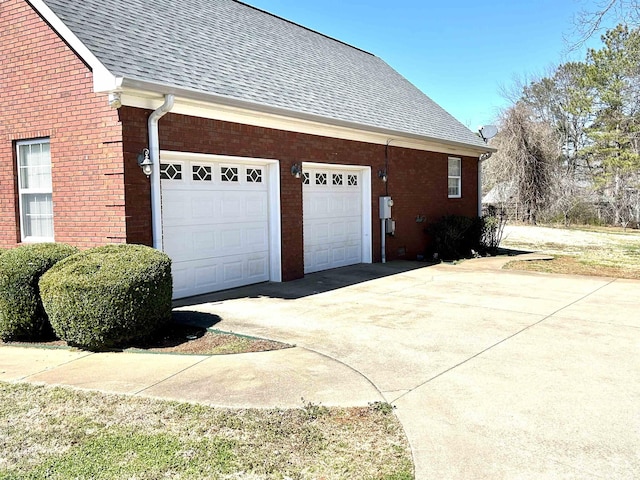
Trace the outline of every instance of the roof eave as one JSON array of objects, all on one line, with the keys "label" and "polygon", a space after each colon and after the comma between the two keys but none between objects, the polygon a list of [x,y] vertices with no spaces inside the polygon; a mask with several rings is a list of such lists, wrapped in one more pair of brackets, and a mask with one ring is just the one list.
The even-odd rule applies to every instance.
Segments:
[{"label": "roof eave", "polygon": [[[292,110],[256,102],[180,87],[139,79],[118,77],[116,81],[118,86],[114,91],[125,91],[130,90],[146,92],[157,95],[171,94],[186,99],[207,104],[221,105],[242,110],[247,110],[260,113],[342,128],[382,135],[392,139],[399,138],[451,147],[452,153],[459,150],[469,151],[471,155],[480,155],[484,153],[496,152],[496,149],[487,145],[480,145],[454,141],[407,132],[357,123],[309,113]],[[111,93],[115,89],[104,89],[104,93]]]}]

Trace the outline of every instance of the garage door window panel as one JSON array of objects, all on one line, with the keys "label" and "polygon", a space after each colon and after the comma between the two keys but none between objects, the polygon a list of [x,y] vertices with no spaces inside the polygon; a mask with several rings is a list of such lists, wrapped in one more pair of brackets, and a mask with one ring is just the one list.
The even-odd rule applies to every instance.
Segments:
[{"label": "garage door window panel", "polygon": [[199,182],[200,181],[209,182],[213,181],[212,170],[212,166],[198,165],[192,165],[192,175],[193,181]]},{"label": "garage door window panel", "polygon": [[221,166],[221,178],[222,182],[226,182],[235,183],[239,182],[239,167],[235,167]]},{"label": "garage door window panel", "polygon": [[163,180],[182,180],[182,172],[183,168],[182,164],[178,163],[161,163],[160,168],[160,178]]},{"label": "garage door window panel", "polygon": [[263,170],[260,168],[247,168],[246,171],[246,179],[247,183],[262,183],[263,179]]}]

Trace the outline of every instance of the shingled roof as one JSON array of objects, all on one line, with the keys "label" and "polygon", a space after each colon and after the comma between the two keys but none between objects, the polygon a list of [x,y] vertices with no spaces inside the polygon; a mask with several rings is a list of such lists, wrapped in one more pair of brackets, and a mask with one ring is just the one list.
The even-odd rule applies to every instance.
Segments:
[{"label": "shingled roof", "polygon": [[251,103],[358,125],[474,147],[486,147],[483,141],[377,56],[235,0],[43,0],[52,11],[114,76],[238,100]]}]

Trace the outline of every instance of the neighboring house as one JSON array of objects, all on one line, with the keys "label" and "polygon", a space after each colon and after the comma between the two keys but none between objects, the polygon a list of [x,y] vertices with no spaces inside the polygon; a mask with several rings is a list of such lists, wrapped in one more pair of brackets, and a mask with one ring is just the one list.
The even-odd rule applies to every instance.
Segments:
[{"label": "neighboring house", "polygon": [[[84,247],[123,242],[151,245],[172,256],[176,298],[269,280],[288,281],[310,272],[351,264],[381,260],[381,228],[378,212],[378,196],[391,195],[395,235],[386,237],[386,258],[414,258],[425,249],[424,225],[446,214],[476,215],[478,211],[478,157],[494,150],[376,56],[237,1],[161,0],[3,0],[0,4],[0,101],[0,248],[25,242],[58,241]],[[150,178],[137,165],[149,148]],[[424,65],[442,71],[446,66]]]},{"label": "neighboring house", "polygon": [[490,205],[495,207],[502,211],[511,219],[518,219],[517,194],[517,188],[514,181],[505,181],[497,184],[490,189],[482,198],[482,203],[485,207]]}]

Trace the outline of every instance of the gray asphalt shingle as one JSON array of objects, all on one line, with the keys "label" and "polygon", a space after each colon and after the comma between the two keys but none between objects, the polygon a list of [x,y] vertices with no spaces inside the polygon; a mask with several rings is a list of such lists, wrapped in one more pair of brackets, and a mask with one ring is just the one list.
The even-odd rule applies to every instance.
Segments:
[{"label": "gray asphalt shingle", "polygon": [[114,75],[243,100],[342,121],[474,146],[485,146],[479,138],[378,57],[234,0],[44,0],[49,7]]}]

